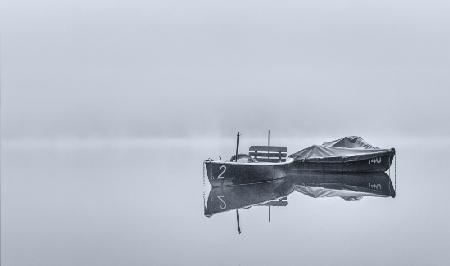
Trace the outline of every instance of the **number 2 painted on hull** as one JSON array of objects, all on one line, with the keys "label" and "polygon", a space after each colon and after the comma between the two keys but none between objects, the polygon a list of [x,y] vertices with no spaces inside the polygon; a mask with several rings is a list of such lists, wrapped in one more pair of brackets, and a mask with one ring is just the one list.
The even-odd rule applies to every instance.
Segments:
[{"label": "number 2 painted on hull", "polygon": [[225,165],[221,165],[219,169],[223,171],[218,175],[217,179],[225,178],[222,176],[224,174],[226,170],[226,166]]}]

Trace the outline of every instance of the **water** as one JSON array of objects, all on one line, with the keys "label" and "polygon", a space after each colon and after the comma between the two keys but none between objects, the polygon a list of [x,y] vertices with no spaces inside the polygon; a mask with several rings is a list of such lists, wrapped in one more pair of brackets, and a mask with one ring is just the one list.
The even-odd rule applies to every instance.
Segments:
[{"label": "water", "polygon": [[[234,139],[156,139],[151,140],[139,140],[17,141],[3,142],[2,150],[2,265],[281,265],[445,265],[449,263],[450,211],[447,189],[450,181],[447,169],[450,144],[448,140],[436,139],[431,142],[421,139],[374,139],[373,143],[383,147],[395,146],[398,154],[397,197],[365,197],[358,201],[346,201],[339,197],[313,198],[298,192],[287,195],[288,206],[271,206],[271,220],[269,224],[267,205],[238,210],[242,233],[238,235],[235,211],[216,214],[209,218],[204,215],[204,192],[208,197],[209,187],[202,182],[202,161],[209,157],[221,155],[227,159],[234,151]],[[313,143],[320,143],[324,138],[308,139],[273,139],[274,145],[286,145],[291,153]],[[243,138],[241,145],[242,149],[253,144],[264,144],[263,140],[250,140]]]}]

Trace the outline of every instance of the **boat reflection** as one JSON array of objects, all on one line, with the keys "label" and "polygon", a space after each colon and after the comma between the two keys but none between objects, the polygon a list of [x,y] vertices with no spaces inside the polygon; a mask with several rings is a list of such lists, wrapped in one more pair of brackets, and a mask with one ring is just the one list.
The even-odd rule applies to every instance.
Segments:
[{"label": "boat reflection", "polygon": [[210,192],[208,198],[205,208],[205,216],[209,217],[215,214],[225,212],[231,210],[245,208],[249,208],[256,205],[267,206],[271,205],[282,206],[287,206],[287,195],[292,192],[292,186],[284,179],[277,179],[277,180],[270,182],[251,184],[232,186],[213,187]]},{"label": "boat reflection", "polygon": [[379,197],[395,197],[396,194],[390,178],[387,174],[383,173],[328,174],[324,173],[304,173],[287,176],[270,182],[244,185],[213,187],[210,192],[204,208],[204,214],[208,217],[223,212],[256,206],[286,206],[288,202],[286,197],[295,191],[314,198],[325,197],[340,197],[345,200],[350,201],[359,200],[366,196]]}]

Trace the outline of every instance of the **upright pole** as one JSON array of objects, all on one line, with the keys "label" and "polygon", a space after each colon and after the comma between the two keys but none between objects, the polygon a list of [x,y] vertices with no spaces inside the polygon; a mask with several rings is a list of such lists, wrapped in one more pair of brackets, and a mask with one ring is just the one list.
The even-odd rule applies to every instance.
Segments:
[{"label": "upright pole", "polygon": [[271,207],[269,204],[269,222],[270,224],[271,216]]},{"label": "upright pole", "polygon": [[239,138],[240,134],[238,131],[237,135],[237,139],[236,150],[236,155],[235,160],[237,163],[238,159],[238,155],[239,143]]},{"label": "upright pole", "polygon": [[238,209],[236,209],[237,221],[238,229],[238,233],[241,234],[240,223],[239,218],[239,214]]},{"label": "upright pole", "polygon": [[268,131],[268,149],[267,153],[269,154],[267,154],[268,160],[270,158],[269,155],[270,139],[270,128]]}]

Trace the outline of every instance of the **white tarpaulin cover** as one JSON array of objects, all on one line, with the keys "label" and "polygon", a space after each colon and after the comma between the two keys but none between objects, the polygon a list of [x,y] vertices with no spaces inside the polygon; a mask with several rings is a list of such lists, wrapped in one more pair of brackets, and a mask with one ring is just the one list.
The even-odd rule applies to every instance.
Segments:
[{"label": "white tarpaulin cover", "polygon": [[290,155],[295,161],[347,161],[360,160],[382,155],[386,153],[390,153],[391,149],[380,149],[369,144],[360,137],[351,136],[353,137],[346,137],[330,142],[325,142],[321,145],[314,145]]},{"label": "white tarpaulin cover", "polygon": [[344,137],[337,140],[328,142],[325,142],[321,145],[328,147],[335,147],[354,148],[377,149],[380,149],[377,147],[375,147],[365,141],[363,138],[355,136],[352,136],[348,137]]}]

